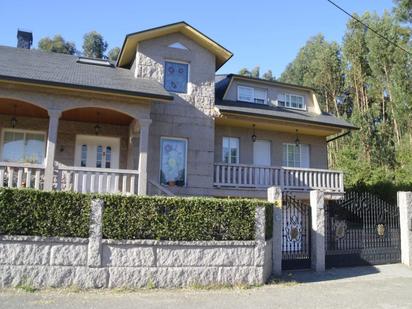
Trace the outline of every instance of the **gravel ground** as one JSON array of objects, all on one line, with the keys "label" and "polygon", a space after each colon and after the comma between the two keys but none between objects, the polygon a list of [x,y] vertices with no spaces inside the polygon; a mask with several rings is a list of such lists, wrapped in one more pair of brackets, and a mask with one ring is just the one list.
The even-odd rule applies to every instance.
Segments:
[{"label": "gravel ground", "polygon": [[400,264],[375,267],[363,267],[339,269],[333,269],[321,274],[316,274],[309,271],[286,273],[283,278],[261,287],[239,287],[231,288],[217,287],[206,289],[195,288],[164,290],[157,289],[137,290],[96,290],[80,291],[72,289],[54,289],[33,291],[29,288],[7,289],[0,290],[0,308],[57,308],[61,309],[72,308],[113,308],[117,309],[130,308],[197,308],[315,308],[412,308],[412,270]]}]

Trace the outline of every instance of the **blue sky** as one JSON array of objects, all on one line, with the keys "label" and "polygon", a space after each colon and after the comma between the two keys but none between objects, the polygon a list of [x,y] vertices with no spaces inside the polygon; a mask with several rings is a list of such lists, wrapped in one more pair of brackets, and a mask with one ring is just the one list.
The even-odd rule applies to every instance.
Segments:
[{"label": "blue sky", "polygon": [[[40,38],[60,33],[65,39],[76,42],[76,48],[81,49],[83,33],[93,30],[100,32],[109,43],[109,48],[122,45],[125,34],[182,20],[186,21],[224,46],[234,53],[234,57],[220,69],[219,73],[237,72],[240,68],[260,65],[262,72],[271,69],[277,78],[289,62],[293,60],[298,51],[311,36],[322,33],[330,40],[341,41],[348,18],[325,0],[300,0],[234,1],[230,0],[188,1],[165,1],[155,0],[143,1],[133,0],[109,1],[105,2],[92,0],[74,1],[41,0],[35,1],[12,0],[0,2],[0,45],[16,46],[16,28],[33,30],[35,47]],[[383,13],[385,9],[392,10],[392,0],[336,0],[336,2],[350,12],[362,13],[367,10]]]}]

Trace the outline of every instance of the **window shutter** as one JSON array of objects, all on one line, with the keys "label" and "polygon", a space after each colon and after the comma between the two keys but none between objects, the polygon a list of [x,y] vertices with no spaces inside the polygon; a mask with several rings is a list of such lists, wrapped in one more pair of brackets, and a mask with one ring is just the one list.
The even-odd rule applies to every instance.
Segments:
[{"label": "window shutter", "polygon": [[309,168],[310,166],[310,150],[309,145],[305,144],[301,144],[301,167],[305,168]]},{"label": "window shutter", "polygon": [[238,99],[239,101],[254,102],[254,89],[250,87],[238,86]]}]

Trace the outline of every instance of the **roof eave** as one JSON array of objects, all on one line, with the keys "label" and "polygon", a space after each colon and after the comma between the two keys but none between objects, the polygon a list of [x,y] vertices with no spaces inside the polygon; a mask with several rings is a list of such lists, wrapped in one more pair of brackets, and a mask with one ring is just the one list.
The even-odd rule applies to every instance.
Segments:
[{"label": "roof eave", "polygon": [[77,89],[81,90],[97,92],[108,93],[116,95],[120,95],[139,98],[154,99],[162,101],[172,101],[174,100],[173,96],[169,95],[163,95],[133,91],[122,90],[118,89],[114,89],[92,86],[81,85],[77,84],[69,84],[65,83],[42,80],[23,78],[11,76],[0,75],[0,81],[5,81],[28,84],[44,86],[59,87],[70,89]]},{"label": "roof eave", "polygon": [[349,126],[327,123],[323,122],[297,119],[291,119],[291,118],[272,115],[264,115],[257,113],[241,111],[225,110],[221,110],[221,106],[220,108],[217,104],[216,107],[222,115],[223,114],[232,114],[243,115],[273,119],[281,120],[290,122],[299,123],[318,125],[334,128],[346,129],[351,130],[357,130],[360,128],[350,125]]},{"label": "roof eave", "polygon": [[[232,58],[233,53],[228,50],[218,43],[200,31],[184,21],[174,23],[165,25],[136,32],[127,34],[123,43],[120,53],[116,62],[116,66],[122,67],[128,65],[129,63],[123,61],[124,51],[126,48],[127,43],[130,38],[145,34],[149,35],[143,39],[145,40],[161,36],[159,32],[163,31],[167,32],[168,27],[170,29],[170,33],[177,32],[181,32],[185,29],[192,32],[202,40],[213,46],[210,51],[215,53],[216,59],[216,71],[224,65],[228,60]],[[154,33],[150,36],[150,32]]]}]

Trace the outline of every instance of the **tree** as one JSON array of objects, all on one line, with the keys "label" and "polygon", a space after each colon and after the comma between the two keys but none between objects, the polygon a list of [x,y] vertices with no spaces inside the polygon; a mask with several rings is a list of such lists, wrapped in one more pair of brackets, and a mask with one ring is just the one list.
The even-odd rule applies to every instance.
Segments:
[{"label": "tree", "polygon": [[237,73],[240,75],[244,76],[251,77],[251,73],[247,68],[243,68]]},{"label": "tree", "polygon": [[120,48],[118,47],[116,47],[112,49],[108,52],[108,56],[109,60],[114,61],[116,61],[120,52]]},{"label": "tree", "polygon": [[262,77],[264,79],[271,81],[275,80],[275,77],[273,75],[271,70],[270,69],[264,73]]},{"label": "tree", "polygon": [[412,23],[412,1],[410,0],[394,0],[394,4],[396,5],[394,9],[395,14],[399,21],[404,22],[408,22]]},{"label": "tree", "polygon": [[104,39],[102,35],[95,31],[91,31],[91,32],[85,34],[83,38],[84,39],[83,46],[83,55],[87,57],[96,58],[103,58],[104,56],[104,52],[106,51],[108,44]]},{"label": "tree", "polygon": [[60,53],[72,55],[76,53],[76,50],[75,43],[67,41],[65,41],[63,37],[58,34],[53,37],[54,38],[46,37],[42,38],[38,43],[38,48],[43,51]]},{"label": "tree", "polygon": [[[412,176],[409,175],[412,170],[412,124],[410,117],[412,110],[412,59],[411,55],[372,32],[355,20],[350,19],[347,24],[345,34],[341,46],[335,42],[327,42],[321,34],[312,38],[301,48],[296,57],[287,67],[280,77],[282,81],[313,87],[316,91],[322,108],[338,116],[347,118],[360,129],[341,139],[328,143],[329,166],[345,171],[346,187],[371,186],[375,188],[394,188],[398,185],[412,190]],[[400,20],[407,21],[394,14],[385,13],[381,16],[366,12],[358,18],[387,38],[406,49],[411,49],[411,29],[399,24]],[[403,1],[396,1],[399,6],[407,4]]]},{"label": "tree", "polygon": [[259,78],[260,76],[260,66],[255,66],[250,72],[251,77],[255,78]]}]

